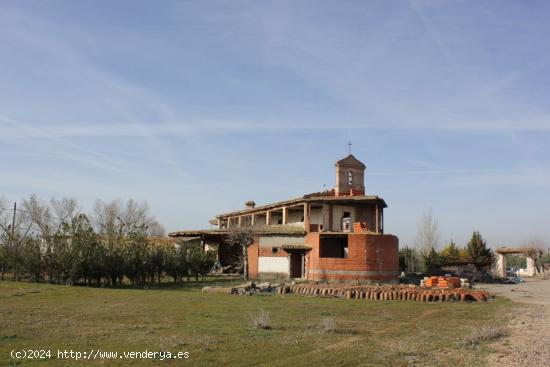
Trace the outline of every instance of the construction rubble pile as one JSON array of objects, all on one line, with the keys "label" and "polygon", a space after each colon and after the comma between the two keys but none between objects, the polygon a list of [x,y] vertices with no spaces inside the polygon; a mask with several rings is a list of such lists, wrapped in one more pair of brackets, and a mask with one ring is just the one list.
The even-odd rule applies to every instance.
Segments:
[{"label": "construction rubble pile", "polygon": [[280,289],[284,286],[279,284],[272,284],[269,282],[264,282],[258,283],[252,282],[248,282],[243,284],[229,288],[213,287],[207,286],[202,288],[202,293],[223,293],[237,295],[270,295],[280,293]]},{"label": "construction rubble pile", "polygon": [[272,294],[277,293],[278,289],[281,286],[278,284],[272,284],[269,282],[256,283],[254,282],[250,282],[239,286],[231,288],[231,294],[244,295],[268,295]]}]

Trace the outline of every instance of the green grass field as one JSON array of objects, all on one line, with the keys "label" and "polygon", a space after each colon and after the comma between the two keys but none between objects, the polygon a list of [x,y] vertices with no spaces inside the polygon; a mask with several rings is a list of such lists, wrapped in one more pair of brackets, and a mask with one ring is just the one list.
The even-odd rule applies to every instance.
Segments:
[{"label": "green grass field", "polygon": [[[261,296],[237,296],[201,293],[199,285],[143,289],[108,289],[61,286],[5,281],[0,281],[0,365],[107,365],[111,366],[142,365],[238,366],[370,366],[467,366],[482,365],[489,346],[483,342],[474,348],[463,345],[464,339],[478,328],[495,322],[511,306],[509,302],[499,299],[485,303],[444,303],[384,302],[357,300],[311,298],[293,295]],[[189,352],[190,358],[186,360],[162,360],[126,359],[81,361],[57,359],[57,349],[79,351],[101,350],[118,352],[151,351]],[[52,359],[14,361],[9,353],[13,350],[52,349]],[[252,326],[249,314],[266,310],[270,317],[270,329],[257,329]],[[323,329],[324,317],[332,317],[337,325],[331,333]]]}]

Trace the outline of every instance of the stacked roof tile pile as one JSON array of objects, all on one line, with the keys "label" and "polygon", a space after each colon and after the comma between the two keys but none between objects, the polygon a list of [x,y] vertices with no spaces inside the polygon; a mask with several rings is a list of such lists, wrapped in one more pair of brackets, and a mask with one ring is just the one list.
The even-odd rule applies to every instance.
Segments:
[{"label": "stacked roof tile pile", "polygon": [[321,297],[327,297],[348,298],[370,300],[395,301],[422,301],[426,302],[435,301],[487,301],[490,296],[487,291],[472,290],[461,288],[424,288],[412,285],[345,285],[323,284],[298,284],[281,287],[277,293],[292,293],[303,295]]}]

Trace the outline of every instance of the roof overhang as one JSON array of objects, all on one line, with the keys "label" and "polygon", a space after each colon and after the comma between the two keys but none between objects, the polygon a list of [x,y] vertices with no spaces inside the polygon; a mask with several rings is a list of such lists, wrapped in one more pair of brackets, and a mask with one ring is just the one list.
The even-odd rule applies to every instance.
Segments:
[{"label": "roof overhang", "polygon": [[300,198],[283,201],[267,205],[255,207],[255,208],[225,213],[216,216],[216,218],[221,219],[229,217],[244,215],[251,215],[249,214],[264,212],[268,210],[279,208],[286,206],[297,206],[301,204],[312,203],[329,203],[333,204],[337,203],[348,204],[379,204],[382,208],[386,208],[387,205],[383,199],[375,195],[340,196],[331,196],[325,195],[315,196],[305,195],[304,197]]},{"label": "roof overhang", "polygon": [[311,250],[312,248],[312,246],[307,245],[303,243],[298,243],[296,244],[284,244],[280,247],[284,250]]},{"label": "roof overhang", "polygon": [[[306,234],[305,229],[297,226],[283,225],[272,225],[268,226],[263,226],[241,227],[244,229],[249,230],[255,235],[300,235],[302,236]],[[208,230],[185,230],[172,232],[167,235],[172,238],[191,237],[199,237],[207,239],[209,238],[214,239],[223,239],[231,234],[231,229],[212,229]]]}]

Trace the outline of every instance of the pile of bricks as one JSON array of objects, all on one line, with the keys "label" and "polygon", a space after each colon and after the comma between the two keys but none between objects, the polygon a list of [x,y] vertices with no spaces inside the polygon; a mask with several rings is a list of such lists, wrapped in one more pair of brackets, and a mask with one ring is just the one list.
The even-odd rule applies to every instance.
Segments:
[{"label": "pile of bricks", "polygon": [[487,291],[469,290],[462,288],[457,288],[453,289],[449,288],[423,288],[411,285],[340,285],[318,284],[294,284],[296,285],[283,286],[278,289],[278,293],[282,294],[289,293],[293,293],[301,295],[321,297],[331,297],[355,299],[391,301],[417,301],[430,302],[437,301],[441,302],[446,301],[477,301],[481,302],[489,300],[489,295]]},{"label": "pile of bricks", "polygon": [[441,277],[433,276],[428,278],[424,281],[423,285],[428,288],[436,287],[441,288],[457,288],[461,287],[461,279],[457,277]]},{"label": "pile of bricks", "polygon": [[366,232],[368,231],[368,227],[366,222],[354,222],[353,227],[353,231],[356,232]]}]

